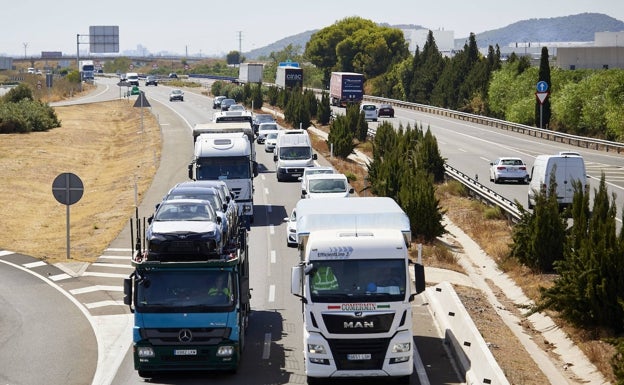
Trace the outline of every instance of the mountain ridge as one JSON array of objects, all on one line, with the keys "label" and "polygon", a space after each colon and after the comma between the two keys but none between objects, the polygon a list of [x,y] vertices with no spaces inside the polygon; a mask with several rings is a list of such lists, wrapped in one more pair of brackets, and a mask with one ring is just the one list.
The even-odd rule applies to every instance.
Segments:
[{"label": "mountain ridge", "polygon": [[[595,32],[615,32],[624,31],[624,22],[602,13],[588,13],[548,18],[536,18],[518,21],[504,27],[475,34],[477,43],[480,48],[486,48],[490,45],[495,46],[497,43],[500,47],[519,42],[586,42],[593,41]],[[301,47],[302,52],[313,34],[320,29],[315,29],[286,37],[268,45],[242,53],[248,59],[257,59],[261,57],[268,57],[270,53],[280,51],[290,44]],[[390,25],[386,23],[379,23],[379,25],[397,28],[413,28],[417,29],[428,28],[419,25],[409,24]],[[455,38],[455,47],[461,49],[468,38],[468,37]]]}]

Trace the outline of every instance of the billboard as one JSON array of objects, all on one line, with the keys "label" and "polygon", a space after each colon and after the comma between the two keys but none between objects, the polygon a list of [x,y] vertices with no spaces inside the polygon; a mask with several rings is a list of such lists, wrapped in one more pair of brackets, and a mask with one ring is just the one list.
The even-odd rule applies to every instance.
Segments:
[{"label": "billboard", "polygon": [[89,26],[89,41],[90,47],[89,51],[92,53],[119,53],[119,26]]}]

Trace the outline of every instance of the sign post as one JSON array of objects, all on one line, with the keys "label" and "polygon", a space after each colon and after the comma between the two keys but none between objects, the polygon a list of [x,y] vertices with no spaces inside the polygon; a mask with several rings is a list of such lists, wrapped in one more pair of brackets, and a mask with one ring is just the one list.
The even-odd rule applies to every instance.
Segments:
[{"label": "sign post", "polygon": [[84,188],[83,183],[79,177],[72,173],[62,173],[57,176],[53,182],[52,187],[53,195],[58,202],[66,205],[66,233],[67,255],[67,259],[70,259],[70,211],[69,207],[80,200],[83,194]]},{"label": "sign post", "polygon": [[537,91],[535,94],[540,104],[540,121],[539,128],[543,128],[543,105],[549,94],[548,89],[548,83],[544,81],[539,81],[536,86]]}]

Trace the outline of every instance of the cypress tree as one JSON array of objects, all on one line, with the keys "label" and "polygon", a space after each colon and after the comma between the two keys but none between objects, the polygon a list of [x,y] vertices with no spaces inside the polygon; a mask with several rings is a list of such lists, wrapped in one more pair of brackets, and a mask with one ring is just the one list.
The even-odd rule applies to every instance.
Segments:
[{"label": "cypress tree", "polygon": [[[535,121],[537,126],[540,127],[540,120],[542,124],[540,128],[548,128],[550,123],[551,115],[551,107],[550,98],[548,96],[542,105],[536,97],[535,106]],[[551,92],[552,85],[551,80],[548,49],[547,47],[543,47],[541,53],[538,81],[545,81],[548,85],[549,92]],[[541,120],[540,117],[540,109],[541,111]]]}]

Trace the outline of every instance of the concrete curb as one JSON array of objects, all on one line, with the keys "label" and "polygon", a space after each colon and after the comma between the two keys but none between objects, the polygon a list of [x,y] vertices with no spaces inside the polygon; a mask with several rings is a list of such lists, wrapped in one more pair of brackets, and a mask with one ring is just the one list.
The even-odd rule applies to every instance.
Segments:
[{"label": "concrete curb", "polygon": [[449,344],[467,385],[478,384],[490,384],[509,385],[507,378],[499,366],[465,308],[450,283],[445,281],[425,290],[425,295],[429,303],[432,314],[444,335],[445,341]]}]

